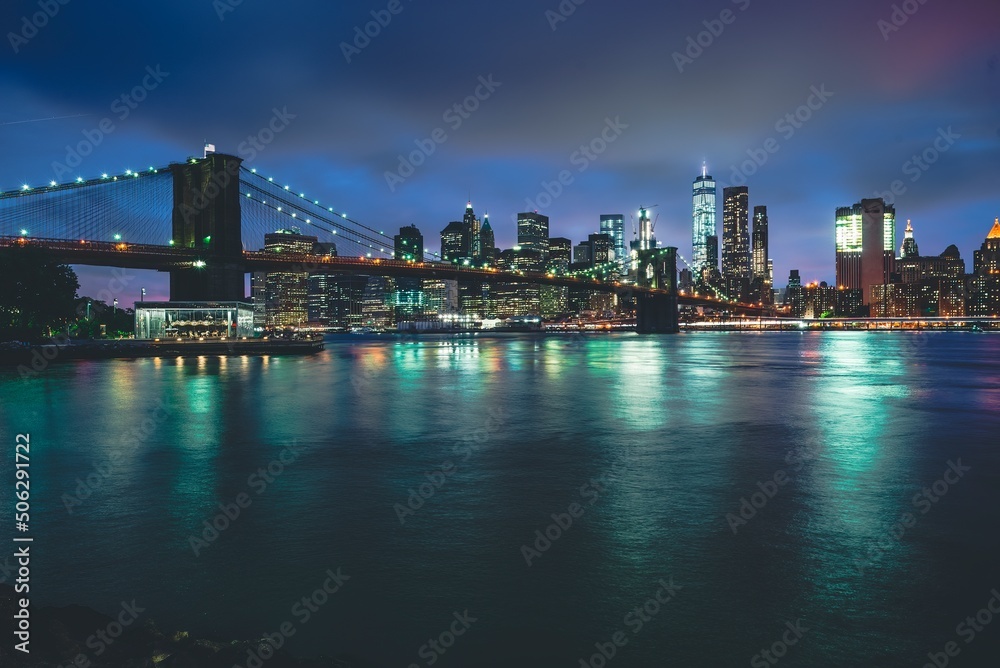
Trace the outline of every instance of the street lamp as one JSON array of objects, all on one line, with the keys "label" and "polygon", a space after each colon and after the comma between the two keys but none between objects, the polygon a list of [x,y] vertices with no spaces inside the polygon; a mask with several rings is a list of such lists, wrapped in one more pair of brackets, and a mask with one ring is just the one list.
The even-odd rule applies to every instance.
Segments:
[{"label": "street lamp", "polygon": [[92,302],[91,300],[88,300],[87,305],[87,320],[90,320],[90,310]]},{"label": "street lamp", "polygon": [[117,311],[118,300],[116,297],[113,301],[114,311],[114,315],[116,315]]},{"label": "street lamp", "polygon": [[146,289],[143,287],[142,289],[141,287],[141,292],[140,301],[143,302],[144,302],[144,297],[146,293]]}]

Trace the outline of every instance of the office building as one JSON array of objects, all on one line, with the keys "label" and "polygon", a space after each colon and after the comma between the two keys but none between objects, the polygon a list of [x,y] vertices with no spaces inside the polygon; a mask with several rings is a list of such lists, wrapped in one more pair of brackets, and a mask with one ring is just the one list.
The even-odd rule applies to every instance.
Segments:
[{"label": "office building", "polygon": [[414,225],[401,227],[399,233],[394,238],[394,259],[403,261],[422,262],[425,254],[424,247],[424,239],[422,234],[418,228]]},{"label": "office building", "polygon": [[461,221],[453,221],[448,224],[445,229],[441,231],[441,261],[460,264],[472,264],[472,230],[470,226]]},{"label": "office building", "polygon": [[709,251],[708,244],[709,237],[715,236],[717,244],[716,215],[717,189],[715,180],[707,172],[707,167],[703,165],[702,174],[695,179],[693,185],[692,263],[692,269],[696,274],[703,271],[709,265],[717,267],[718,255],[717,250],[713,258]]},{"label": "office building", "polygon": [[[280,272],[268,272],[265,277],[264,296],[264,305],[265,326],[268,330],[300,326],[308,321],[308,310],[307,306],[309,273],[305,271],[284,271]],[[265,234],[263,252],[278,254],[312,254],[318,240],[316,236],[303,235],[297,227]]]},{"label": "office building", "polygon": [[593,265],[607,265],[614,257],[614,240],[610,235],[603,233],[598,234],[590,234],[587,241],[590,251],[590,260]]},{"label": "office building", "polygon": [[627,274],[629,256],[626,247],[624,231],[624,218],[623,214],[604,214],[600,216],[600,224],[599,231],[611,237],[613,254],[610,259],[621,264],[621,274]]},{"label": "office building", "polygon": [[742,300],[748,291],[751,277],[750,257],[749,206],[748,188],[744,186],[724,188],[723,195],[722,276],[725,286],[725,293],[731,299]]},{"label": "office building", "polygon": [[525,212],[517,214],[517,245],[524,250],[536,251],[544,259],[548,252],[549,228],[549,217],[535,212]]},{"label": "office building", "polygon": [[772,304],[772,290],[771,263],[768,256],[769,250],[768,216],[766,206],[755,206],[753,218],[751,270],[752,274],[751,291],[751,300],[765,304]]},{"label": "office building", "polygon": [[842,288],[862,290],[864,303],[870,307],[872,315],[881,315],[885,309],[874,298],[872,286],[888,284],[894,269],[895,247],[895,211],[893,206],[887,205],[880,199],[865,199],[851,207],[837,208],[835,221],[837,286]]},{"label": "office building", "polygon": [[480,220],[475,216],[471,202],[470,200],[467,204],[463,219],[463,226],[469,230],[470,240],[470,255],[477,263],[481,262],[482,249],[481,236],[481,227]]},{"label": "office building", "polygon": [[488,266],[493,266],[496,262],[497,253],[494,232],[489,222],[488,214],[484,214],[483,221],[480,231],[480,243],[481,255],[479,259],[480,264]]}]

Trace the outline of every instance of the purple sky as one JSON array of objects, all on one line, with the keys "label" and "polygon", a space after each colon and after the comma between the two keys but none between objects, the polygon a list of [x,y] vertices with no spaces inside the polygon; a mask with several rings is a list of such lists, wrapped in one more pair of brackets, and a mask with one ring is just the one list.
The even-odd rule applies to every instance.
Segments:
[{"label": "purple sky", "polygon": [[[478,213],[488,210],[501,248],[515,243],[513,218],[565,170],[572,179],[542,212],[551,217],[551,234],[579,241],[596,230],[601,212],[634,215],[639,206],[658,204],[657,238],[690,257],[691,183],[705,160],[720,183],[719,228],[721,234],[721,188],[753,153],[763,162],[748,179],[751,206],[768,205],[776,284],[784,285],[790,268],[799,268],[805,281],[834,279],[833,210],[889,189],[898,179],[898,246],[906,218],[912,218],[922,253],[935,255],[954,242],[968,263],[1000,211],[1000,6],[993,0],[911,0],[912,15],[895,14],[892,2],[849,0],[838,2],[755,0],[656,3],[587,1],[562,17],[558,2],[432,3],[406,0],[304,8],[246,0],[219,16],[223,3],[116,3],[113,9],[69,1],[35,33],[28,24],[39,4],[17,0],[0,8],[0,100],[0,190],[169,163],[199,154],[205,141],[380,230],[416,223],[436,251],[442,227],[460,217],[469,194]],[[115,126],[69,175],[53,166],[108,117]],[[165,275],[137,272],[118,297],[129,305],[144,285],[150,299],[167,297]],[[276,108],[295,116],[255,157],[244,142],[269,124]],[[386,183],[402,155],[418,149],[415,141],[435,148],[404,182]],[[142,84],[149,66],[166,74],[124,119],[119,96]],[[83,293],[95,294],[112,281],[112,269],[78,267]],[[346,47],[375,11],[385,24],[364,48]],[[807,103],[814,89],[833,93],[794,125],[779,121]],[[591,160],[578,150],[603,134],[613,142]],[[481,98],[470,113],[447,112],[478,89]],[[702,50],[678,67],[678,58],[702,32]],[[925,152],[937,159],[924,170],[910,160]],[[479,77],[499,83],[483,88]]]}]

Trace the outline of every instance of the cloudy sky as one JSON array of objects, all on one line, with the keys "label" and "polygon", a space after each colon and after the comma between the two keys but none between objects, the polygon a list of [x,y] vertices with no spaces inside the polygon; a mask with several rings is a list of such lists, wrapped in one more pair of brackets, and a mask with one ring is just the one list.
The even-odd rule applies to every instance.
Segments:
[{"label": "cloudy sky", "polygon": [[[579,240],[596,230],[600,213],[634,214],[640,205],[658,205],[657,238],[691,256],[691,183],[705,161],[720,184],[719,227],[721,234],[721,186],[746,181],[752,205],[768,205],[776,283],[781,287],[793,267],[807,280],[834,280],[834,209],[895,188],[900,242],[906,218],[912,218],[921,252],[933,255],[956,243],[968,263],[1000,211],[1000,5],[994,0],[910,0],[900,4],[879,0],[677,0],[667,3],[627,0],[469,2],[406,0],[347,3],[184,0],[173,2],[85,2],[81,0],[7,1],[0,10],[0,189],[179,161],[200,152],[205,141],[381,230],[415,223],[436,250],[441,228],[460,216],[470,193],[477,212],[488,210],[501,248],[515,243],[515,212],[535,208],[551,217],[551,234]],[[68,176],[57,165],[107,117],[114,127]],[[85,294],[109,282],[110,268],[78,268]],[[166,278],[152,273],[138,279],[154,297],[166,297]],[[264,138],[277,109],[287,127],[256,149],[247,138]],[[145,83],[144,100],[126,105],[120,97]]]}]

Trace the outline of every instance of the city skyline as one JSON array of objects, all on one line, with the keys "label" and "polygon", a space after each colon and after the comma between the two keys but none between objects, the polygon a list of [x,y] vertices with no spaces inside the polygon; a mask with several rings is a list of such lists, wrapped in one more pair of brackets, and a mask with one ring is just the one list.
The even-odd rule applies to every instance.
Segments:
[{"label": "city skyline", "polygon": [[[118,7],[123,24],[175,26],[152,35],[120,30],[70,3],[0,68],[0,86],[8,103],[0,129],[11,160],[0,167],[2,187],[100,175],[196,154],[205,140],[350,211],[357,219],[389,229],[414,224],[426,231],[452,219],[455,204],[472,192],[479,210],[489,210],[499,248],[514,245],[513,215],[549,198],[552,204],[541,209],[561,236],[584,240],[601,212],[635,212],[640,205],[659,204],[658,239],[685,250],[691,236],[690,181],[705,160],[720,189],[745,178],[754,202],[768,204],[775,277],[799,267],[805,280],[833,280],[831,212],[841,205],[891,190],[900,217],[919,225],[925,246],[942,249],[954,242],[967,255],[980,243],[980,224],[997,216],[999,56],[988,17],[997,15],[994,2],[966,2],[962,13],[930,2],[887,33],[878,24],[891,18],[892,6],[854,1],[824,8],[824,32],[799,30],[816,22],[811,8],[728,2],[737,19],[692,62],[674,66],[719,10],[688,1],[654,9],[640,24],[618,9],[587,4],[553,25],[535,3],[510,2],[502,9],[408,5],[360,53],[342,53],[378,7],[323,7],[304,14],[272,17],[265,8],[244,3],[221,15],[209,4],[199,16],[177,7]],[[384,177],[440,127],[446,139],[392,191]],[[489,23],[480,48],[458,60],[416,44],[456,44],[468,27]],[[203,59],[197,48],[177,50],[171,37],[183,28],[191,45],[231,51],[248,47],[245,65]],[[622,30],[632,38],[608,54],[582,46],[608,30]],[[516,25],[535,44],[530,58],[517,50],[509,36]],[[38,9],[32,2],[12,3],[9,26]],[[107,272],[87,268],[80,273],[84,286],[107,282]],[[282,49],[277,34],[301,34],[299,50]],[[663,66],[653,78],[636,65],[654,56]],[[842,48],[845,33],[872,47],[861,51]],[[778,58],[783,64],[782,77],[760,77]],[[264,81],[238,75],[241,67],[270,74]],[[101,131],[102,119],[109,118],[114,131]],[[762,50],[760,39],[781,35]]]}]

